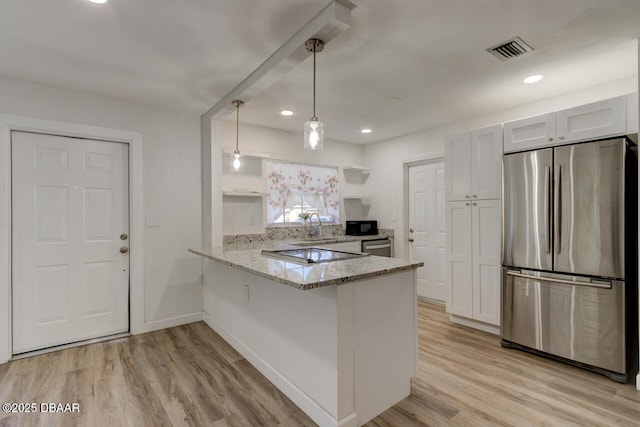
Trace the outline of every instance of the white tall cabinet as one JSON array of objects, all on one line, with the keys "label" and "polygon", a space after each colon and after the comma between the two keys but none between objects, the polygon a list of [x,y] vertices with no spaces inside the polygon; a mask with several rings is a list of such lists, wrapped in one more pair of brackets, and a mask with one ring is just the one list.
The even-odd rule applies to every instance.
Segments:
[{"label": "white tall cabinet", "polygon": [[453,320],[493,332],[497,332],[496,326],[500,326],[500,312],[501,264],[500,259],[501,237],[501,180],[502,126],[498,125],[446,138],[445,147],[446,216],[448,243],[448,264],[451,295],[447,309],[451,314]]}]

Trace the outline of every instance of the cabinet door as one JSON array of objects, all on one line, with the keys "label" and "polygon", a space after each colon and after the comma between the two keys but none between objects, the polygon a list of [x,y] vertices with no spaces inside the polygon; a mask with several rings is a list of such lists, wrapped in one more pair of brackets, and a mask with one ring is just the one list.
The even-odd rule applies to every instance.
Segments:
[{"label": "cabinet door", "polygon": [[558,142],[563,143],[584,140],[594,139],[607,136],[620,135],[626,133],[626,97],[623,96],[561,111],[556,114]]},{"label": "cabinet door", "polygon": [[471,137],[471,175],[472,199],[495,199],[500,198],[501,192],[501,167],[502,145],[502,125],[498,125],[472,132]]},{"label": "cabinet door", "polygon": [[504,136],[504,152],[510,152],[526,150],[533,148],[547,146],[555,145],[556,127],[556,122],[555,113],[550,113],[544,115],[532,117],[511,122],[505,123],[503,128]]},{"label": "cabinet door", "polygon": [[448,307],[450,313],[471,318],[473,317],[472,266],[472,255],[471,214],[471,201],[448,202],[446,208],[447,245],[449,278],[451,285],[451,295]]},{"label": "cabinet door", "polygon": [[449,201],[470,199],[471,195],[471,133],[466,133],[448,137],[445,140],[445,184],[446,200]]},{"label": "cabinet door", "polygon": [[472,202],[472,241],[473,251],[472,255],[473,293],[473,318],[480,321],[495,325],[500,325],[501,264],[500,260],[501,244],[501,205],[500,200],[482,200]]}]

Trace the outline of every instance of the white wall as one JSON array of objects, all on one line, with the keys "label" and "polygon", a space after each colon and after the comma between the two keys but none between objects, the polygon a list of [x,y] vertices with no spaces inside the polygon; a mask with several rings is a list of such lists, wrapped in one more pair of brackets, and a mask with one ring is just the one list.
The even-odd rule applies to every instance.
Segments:
[{"label": "white wall", "polygon": [[200,246],[201,237],[200,216],[200,118],[198,114],[165,110],[115,99],[8,79],[0,78],[0,113],[141,132],[143,136],[144,208],[145,215],[158,216],[160,227],[145,227],[144,232],[145,318],[149,328],[162,327],[188,320],[201,315],[202,299],[201,258],[187,252],[187,248]]},{"label": "white wall", "polygon": [[[316,164],[336,166],[361,165],[363,161],[363,147],[360,145],[329,140],[325,140],[324,150],[312,151],[304,149],[302,127],[299,133],[293,133],[264,127],[249,125],[242,125],[242,117],[239,133],[239,152],[244,153],[253,153],[268,154],[271,159],[296,161]],[[266,180],[262,175],[255,171],[255,160],[244,163],[252,167],[244,173],[230,173],[227,165],[223,165],[222,186],[223,190],[232,190],[238,188],[266,192]],[[221,138],[221,144],[224,152],[234,152],[236,139],[236,125],[235,120],[222,121]],[[362,195],[363,185],[347,181],[344,175],[340,169],[339,183],[341,194],[353,194]],[[241,226],[228,227],[223,224],[223,230],[225,234],[235,234]],[[345,217],[344,205],[341,205],[341,220],[344,224]],[[246,233],[259,232],[245,224]],[[236,217],[244,216],[242,212],[237,212]],[[224,162],[229,162],[230,158],[226,156]],[[238,210],[242,205],[238,203]]]},{"label": "white wall", "polygon": [[444,140],[445,136],[548,112],[560,110],[638,91],[638,83],[636,75],[626,79],[547,99],[538,102],[501,111],[489,112],[484,115],[458,121],[449,125],[364,146],[364,163],[372,172],[365,186],[365,191],[371,194],[373,200],[370,217],[379,221],[379,226],[385,228],[393,228],[395,232],[395,257],[408,257],[405,237],[405,224],[403,208],[403,161],[427,155],[440,156],[444,155]]}]

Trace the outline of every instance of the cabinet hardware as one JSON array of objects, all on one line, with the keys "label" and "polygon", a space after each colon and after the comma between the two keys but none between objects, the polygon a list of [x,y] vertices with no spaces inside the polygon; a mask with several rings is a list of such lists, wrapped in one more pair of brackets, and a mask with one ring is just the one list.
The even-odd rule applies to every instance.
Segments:
[{"label": "cabinet hardware", "polygon": [[555,139],[551,137],[547,139],[549,140],[547,141],[551,142]]},{"label": "cabinet hardware", "polygon": [[120,236],[120,240],[127,240],[128,236],[126,233],[122,233]]},{"label": "cabinet hardware", "polygon": [[120,250],[120,252],[124,254],[128,252],[128,248],[126,247],[121,247]]}]

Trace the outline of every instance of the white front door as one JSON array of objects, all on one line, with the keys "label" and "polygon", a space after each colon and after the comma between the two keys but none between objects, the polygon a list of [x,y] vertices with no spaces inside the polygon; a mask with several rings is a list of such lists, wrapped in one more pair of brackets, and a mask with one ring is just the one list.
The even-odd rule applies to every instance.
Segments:
[{"label": "white front door", "polygon": [[409,167],[409,247],[411,260],[424,262],[425,266],[417,269],[418,294],[423,297],[446,302],[449,294],[446,275],[446,234],[445,211],[445,175],[443,162],[436,162]]},{"label": "white front door", "polygon": [[11,135],[12,165],[12,295],[13,355],[52,346],[125,332],[129,330],[128,180],[128,153],[126,144],[14,131]]}]

